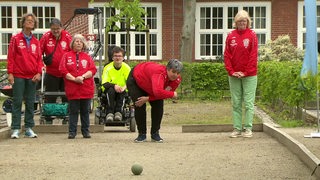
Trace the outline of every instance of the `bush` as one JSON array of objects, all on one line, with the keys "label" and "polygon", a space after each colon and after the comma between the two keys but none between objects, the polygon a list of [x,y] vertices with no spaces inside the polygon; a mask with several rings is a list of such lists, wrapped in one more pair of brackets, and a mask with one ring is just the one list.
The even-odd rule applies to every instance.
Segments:
[{"label": "bush", "polygon": [[304,51],[297,48],[291,43],[291,40],[289,35],[283,35],[285,36],[280,36],[276,39],[273,41],[269,41],[263,46],[259,48],[259,60],[262,61],[272,61],[270,60],[277,61],[299,61],[303,60],[304,55]]}]

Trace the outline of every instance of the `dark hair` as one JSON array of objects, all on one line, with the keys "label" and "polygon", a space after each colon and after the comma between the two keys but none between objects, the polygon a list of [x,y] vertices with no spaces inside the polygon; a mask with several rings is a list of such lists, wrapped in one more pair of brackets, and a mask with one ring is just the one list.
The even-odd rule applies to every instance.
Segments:
[{"label": "dark hair", "polygon": [[125,50],[122,48],[118,46],[114,46],[112,49],[112,57],[114,53],[118,53],[121,52],[124,57],[125,55]]},{"label": "dark hair", "polygon": [[62,27],[62,25],[61,21],[57,18],[53,18],[50,23],[50,25],[49,23],[50,27],[53,25],[60,25],[58,26]]},{"label": "dark hair", "polygon": [[183,64],[177,59],[170,59],[166,67],[167,67],[167,70],[173,69],[179,73],[181,72],[183,68]]},{"label": "dark hair", "polygon": [[35,28],[36,26],[37,28],[38,22],[36,16],[32,13],[27,13],[23,15],[20,22],[22,24],[20,24],[23,29],[25,27],[23,26],[27,18],[27,17],[31,16],[33,18],[34,22],[34,26],[33,31]]}]

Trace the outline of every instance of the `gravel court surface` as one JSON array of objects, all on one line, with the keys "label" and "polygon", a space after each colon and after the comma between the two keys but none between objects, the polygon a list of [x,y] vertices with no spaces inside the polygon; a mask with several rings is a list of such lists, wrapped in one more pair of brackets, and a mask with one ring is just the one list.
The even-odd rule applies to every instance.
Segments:
[{"label": "gravel court surface", "polygon": [[[106,127],[106,133],[93,133],[91,139],[83,139],[79,133],[74,140],[67,139],[67,134],[56,134],[40,133],[37,139],[22,138],[13,140],[7,139],[0,141],[0,179],[184,179],[262,179],[317,179],[311,175],[311,171],[292,153],[284,146],[276,140],[262,132],[256,132],[252,138],[228,138],[229,133],[182,133],[181,126],[163,126],[160,132],[165,141],[164,143],[152,143],[148,135],[148,142],[142,143],[134,143],[133,140],[138,134],[127,131],[124,127]],[[142,165],[144,169],[141,175],[135,177],[131,172],[131,166],[136,163]]]}]

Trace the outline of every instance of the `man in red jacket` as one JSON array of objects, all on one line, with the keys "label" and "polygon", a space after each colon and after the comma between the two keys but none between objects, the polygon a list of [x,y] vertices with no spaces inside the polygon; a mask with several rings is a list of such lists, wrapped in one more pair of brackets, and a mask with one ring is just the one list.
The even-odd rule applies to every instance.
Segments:
[{"label": "man in red jacket", "polygon": [[[63,30],[61,21],[57,18],[53,18],[50,23],[50,30],[42,36],[40,40],[41,48],[41,52],[47,56],[52,55],[52,59],[51,63],[48,63],[44,60],[46,64],[46,72],[44,82],[45,87],[45,91],[50,92],[64,92],[64,82],[62,74],[59,70],[59,65],[63,55],[67,52],[71,50],[70,48],[70,44],[72,40],[72,37],[67,31]],[[55,103],[57,96],[46,96],[46,103]],[[52,118],[46,116],[46,124],[52,124]],[[64,103],[68,99],[63,98]]]},{"label": "man in red jacket", "polygon": [[135,118],[139,134],[135,141],[136,142],[142,142],[146,141],[146,133],[147,129],[146,124],[146,102],[149,101],[151,108],[151,140],[154,142],[163,142],[163,139],[159,136],[159,131],[163,115],[163,111],[164,99],[171,98],[177,98],[178,95],[176,91],[175,91],[181,82],[181,78],[180,73],[183,67],[182,63],[179,60],[173,59],[168,62],[167,66],[158,64],[153,62],[147,62],[139,64],[133,68],[129,75],[127,82],[127,87],[130,95],[134,103],[135,107]]},{"label": "man in red jacket", "polygon": [[36,84],[40,79],[42,71],[43,65],[41,55],[40,45],[39,40],[30,32],[34,30],[37,24],[37,20],[35,15],[31,13],[28,14],[24,14],[21,19],[22,31],[11,38],[9,46],[7,59],[8,63],[7,65],[8,81],[12,85],[13,91],[12,123],[11,125],[12,133],[11,138],[19,138],[19,135],[21,127],[21,118],[22,100],[25,99],[25,115],[24,119],[25,125],[25,136],[27,137],[34,138],[38,136],[33,132],[32,128],[35,125],[34,120],[34,104],[35,100]]}]

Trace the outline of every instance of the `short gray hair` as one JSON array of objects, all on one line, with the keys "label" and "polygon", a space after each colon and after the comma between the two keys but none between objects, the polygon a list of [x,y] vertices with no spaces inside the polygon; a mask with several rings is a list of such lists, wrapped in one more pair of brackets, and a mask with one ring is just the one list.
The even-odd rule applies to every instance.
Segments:
[{"label": "short gray hair", "polygon": [[53,18],[50,23],[50,25],[49,23],[50,27],[53,25],[60,25],[58,26],[62,27],[62,25],[61,21],[57,18]]},{"label": "short gray hair", "polygon": [[172,69],[179,73],[182,71],[183,67],[183,66],[182,62],[177,59],[170,59],[166,67],[167,67],[167,71],[168,70]]},{"label": "short gray hair", "polygon": [[70,48],[73,49],[73,46],[76,39],[80,39],[81,41],[84,45],[82,51],[86,51],[88,48],[87,40],[86,39],[83,35],[79,34],[75,34],[72,39],[72,42],[70,44]]}]

